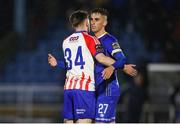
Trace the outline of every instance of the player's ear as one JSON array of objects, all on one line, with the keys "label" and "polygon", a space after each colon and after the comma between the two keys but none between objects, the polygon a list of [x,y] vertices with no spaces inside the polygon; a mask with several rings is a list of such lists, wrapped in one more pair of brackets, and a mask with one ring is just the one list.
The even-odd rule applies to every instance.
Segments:
[{"label": "player's ear", "polygon": [[104,21],[103,25],[106,26],[108,22],[107,23],[107,18],[108,17],[104,16]]},{"label": "player's ear", "polygon": [[108,22],[107,21],[106,19],[103,24],[105,26],[106,26]]},{"label": "player's ear", "polygon": [[89,19],[86,19],[85,22],[87,27],[89,27]]}]

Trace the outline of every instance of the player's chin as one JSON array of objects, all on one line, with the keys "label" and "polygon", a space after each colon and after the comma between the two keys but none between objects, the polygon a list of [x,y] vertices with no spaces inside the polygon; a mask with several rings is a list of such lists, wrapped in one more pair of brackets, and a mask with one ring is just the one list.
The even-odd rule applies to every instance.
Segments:
[{"label": "player's chin", "polygon": [[98,31],[96,29],[92,29],[91,28],[92,32],[96,33]]}]

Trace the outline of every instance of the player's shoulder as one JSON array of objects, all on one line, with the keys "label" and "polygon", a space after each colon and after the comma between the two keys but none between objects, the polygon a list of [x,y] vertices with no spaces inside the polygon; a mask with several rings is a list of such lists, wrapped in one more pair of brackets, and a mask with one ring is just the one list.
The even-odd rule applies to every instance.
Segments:
[{"label": "player's shoulder", "polygon": [[108,32],[105,36],[108,41],[113,42],[114,42],[118,41],[116,37],[109,33]]},{"label": "player's shoulder", "polygon": [[97,44],[99,44],[100,43],[96,37],[91,35],[87,33],[82,33],[84,37],[85,40],[88,41],[93,41]]},{"label": "player's shoulder", "polygon": [[93,40],[94,38],[94,37],[85,32],[82,32],[82,34],[84,37],[85,38]]},{"label": "player's shoulder", "polygon": [[64,38],[63,42],[74,40],[78,39],[80,37],[81,33],[75,33],[77,32],[73,33]]},{"label": "player's shoulder", "polygon": [[71,38],[73,34],[69,34],[71,35],[66,36],[63,41],[65,41],[69,40],[70,36]]}]

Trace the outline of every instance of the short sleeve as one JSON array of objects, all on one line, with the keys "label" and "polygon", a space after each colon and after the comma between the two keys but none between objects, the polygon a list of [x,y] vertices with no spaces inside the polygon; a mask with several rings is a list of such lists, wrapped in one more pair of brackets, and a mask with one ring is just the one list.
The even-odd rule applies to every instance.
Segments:
[{"label": "short sleeve", "polygon": [[91,36],[87,34],[83,33],[84,38],[87,46],[92,55],[95,56],[96,55],[101,51],[100,48],[102,48],[99,41],[94,37]]},{"label": "short sleeve", "polygon": [[109,39],[105,44],[106,48],[111,55],[114,56],[115,53],[122,52],[122,50],[117,40],[115,39]]}]

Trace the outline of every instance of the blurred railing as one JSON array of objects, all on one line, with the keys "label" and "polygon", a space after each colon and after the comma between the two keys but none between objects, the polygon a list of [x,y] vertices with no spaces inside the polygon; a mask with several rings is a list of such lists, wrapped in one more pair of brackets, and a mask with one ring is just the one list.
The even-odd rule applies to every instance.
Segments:
[{"label": "blurred railing", "polygon": [[[180,64],[167,64],[162,63],[158,64],[150,64],[147,66],[148,74],[149,85],[148,87],[149,97],[149,101],[144,107],[144,113],[147,113],[148,115],[148,122],[155,123],[153,122],[158,122],[162,123],[169,122],[169,123],[176,122],[178,121],[177,114],[176,115],[177,108],[173,103],[172,97],[174,93],[174,90],[179,86],[180,78]],[[176,104],[177,105],[179,105],[178,101]]]},{"label": "blurred railing", "polygon": [[61,122],[62,120],[60,116],[61,116],[62,105],[63,99],[63,87],[55,86],[50,86],[44,85],[46,86],[28,85],[1,85],[0,88],[0,122]]}]

